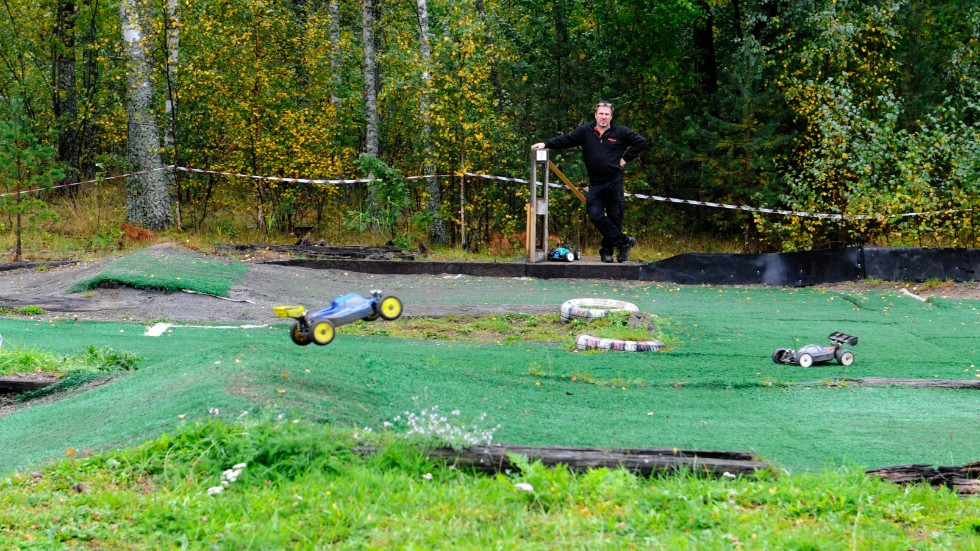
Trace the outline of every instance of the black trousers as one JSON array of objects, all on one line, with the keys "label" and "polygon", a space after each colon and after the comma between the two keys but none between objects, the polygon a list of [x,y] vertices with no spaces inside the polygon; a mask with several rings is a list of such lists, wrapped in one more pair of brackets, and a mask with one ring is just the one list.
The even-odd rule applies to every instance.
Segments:
[{"label": "black trousers", "polygon": [[590,182],[586,203],[586,209],[590,220],[603,236],[600,249],[601,254],[607,253],[611,255],[614,247],[618,247],[627,243],[628,239],[622,230],[624,207],[624,186],[622,173],[618,176],[605,182]]}]

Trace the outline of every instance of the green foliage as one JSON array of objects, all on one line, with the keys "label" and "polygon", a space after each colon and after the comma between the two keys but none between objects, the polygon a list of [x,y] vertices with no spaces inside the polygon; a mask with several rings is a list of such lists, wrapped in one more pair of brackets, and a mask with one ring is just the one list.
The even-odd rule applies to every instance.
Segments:
[{"label": "green foliage", "polygon": [[39,372],[57,376],[57,381],[40,389],[18,393],[16,397],[17,401],[24,402],[40,398],[94,381],[105,379],[108,374],[136,370],[141,357],[125,351],[118,351],[108,347],[88,346],[82,355],[62,356],[37,349],[28,349],[17,347],[8,347],[0,356],[0,374],[19,374]]},{"label": "green foliage", "polygon": [[835,4],[816,14],[809,24],[822,30],[813,41],[797,46],[781,82],[802,129],[796,157],[790,157],[785,200],[793,210],[832,215],[827,218],[799,218],[769,226],[784,237],[783,249],[799,249],[860,244],[900,244],[959,245],[967,235],[961,232],[971,222],[970,210],[974,205],[980,145],[980,130],[967,114],[975,109],[971,99],[948,100],[909,125],[901,100],[895,93],[898,70],[893,51],[903,38],[896,20],[902,4],[895,2],[849,10],[849,1]]},{"label": "green foliage", "polygon": [[[361,184],[313,184],[299,179],[352,179],[360,169],[365,127],[360,5],[354,2],[322,3],[234,0],[215,6],[201,2],[181,5],[175,22],[157,8],[146,39],[161,46],[166,33],[180,30],[174,80],[153,74],[161,93],[151,108],[173,116],[173,142],[162,151],[168,162],[232,174],[178,172],[175,192],[183,228],[233,239],[255,234],[267,240],[290,240],[299,226],[333,242],[362,240],[364,231],[406,247],[436,213],[449,223],[450,241],[477,250],[521,242],[527,189],[521,182],[468,178],[467,172],[523,179],[528,172],[528,145],[589,121],[597,99],[616,103],[615,120],[651,138],[651,146],[626,172],[626,187],[635,193],[827,214],[827,218],[763,214],[634,199],[627,202],[626,228],[646,242],[697,243],[706,236],[758,251],[866,244],[976,246],[977,126],[980,122],[980,11],[974,2],[831,0],[760,2],[611,0],[606,2],[465,0],[429,1],[429,37],[420,37],[417,7],[395,3],[378,9],[377,59],[379,75],[380,161],[403,176],[435,171],[437,180],[384,180],[385,191]],[[32,193],[0,196],[3,228],[13,228],[17,212],[29,218],[32,254],[78,237],[77,227],[52,224],[55,211],[80,222],[76,201],[119,192],[122,182],[102,177],[124,174],[127,122],[119,14],[115,8],[94,3],[75,5],[73,42],[59,35],[58,5],[11,0],[0,25],[0,87],[5,98],[21,98],[23,106],[0,102],[0,120],[16,122],[20,153],[29,135],[38,148],[17,177],[0,177],[0,194],[35,187],[63,176],[53,170],[69,148],[59,137],[78,136],[82,180],[93,180],[64,197]],[[552,195],[550,232],[587,249],[600,239],[575,197],[562,191]],[[51,77],[68,77],[58,58],[74,59],[77,118],[56,110]],[[112,208],[87,235],[89,248],[105,252],[117,244],[120,209]],[[558,165],[578,184],[586,178],[578,151],[556,155]],[[167,67],[166,48],[152,48],[159,68]],[[372,204],[377,191],[391,192],[388,205]],[[171,112],[165,111],[164,89],[174,93]],[[442,202],[427,210],[435,186]],[[9,175],[17,164],[0,158]],[[432,53],[423,60],[423,38]]]},{"label": "green foliage", "polygon": [[26,217],[31,229],[37,232],[44,222],[58,219],[45,201],[37,197],[37,189],[49,190],[55,181],[63,176],[63,171],[54,163],[54,149],[50,146],[43,144],[33,132],[26,120],[19,101],[15,99],[11,105],[10,120],[0,120],[0,214],[6,219],[0,227],[14,230],[17,239],[16,260],[21,260],[21,237],[23,232],[22,219]]},{"label": "green foliage", "polygon": [[41,307],[34,305],[29,305],[27,306],[12,308],[4,307],[0,307],[0,315],[13,315],[18,314],[26,316],[44,315],[44,311]]},{"label": "green foliage", "polygon": [[8,345],[0,356],[0,374],[10,374],[40,372],[62,375],[77,373],[108,373],[135,370],[142,357],[126,351],[116,350],[108,346],[102,347],[88,346],[81,355],[64,356],[34,348],[25,348]]},{"label": "green foliage", "polygon": [[379,233],[390,240],[395,247],[412,248],[412,243],[409,228],[405,223],[407,211],[410,206],[409,189],[408,183],[399,171],[375,156],[362,153],[358,158],[358,165],[362,172],[375,179],[367,184],[374,202],[361,211],[349,210],[345,219],[345,224],[348,228],[363,232],[369,230]]}]

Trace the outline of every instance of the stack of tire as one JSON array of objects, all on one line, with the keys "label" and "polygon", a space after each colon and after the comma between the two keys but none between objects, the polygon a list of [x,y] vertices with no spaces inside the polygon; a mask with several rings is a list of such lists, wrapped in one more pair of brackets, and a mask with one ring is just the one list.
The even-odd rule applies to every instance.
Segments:
[{"label": "stack of tire", "polygon": [[[560,318],[564,322],[568,323],[575,319],[594,319],[603,317],[612,312],[639,312],[638,306],[629,302],[611,299],[581,298],[566,301],[562,304]],[[664,348],[664,342],[657,340],[639,341],[611,339],[595,337],[587,334],[581,334],[576,339],[576,349],[581,350],[593,349],[637,352],[658,351]]]}]

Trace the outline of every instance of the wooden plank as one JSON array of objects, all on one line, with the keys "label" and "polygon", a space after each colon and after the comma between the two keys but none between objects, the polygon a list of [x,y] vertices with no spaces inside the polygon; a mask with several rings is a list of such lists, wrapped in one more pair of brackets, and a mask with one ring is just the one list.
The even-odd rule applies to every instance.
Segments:
[{"label": "wooden plank", "polygon": [[[621,468],[642,476],[649,476],[655,473],[685,472],[706,474],[712,476],[748,474],[771,468],[770,464],[756,460],[751,453],[741,452],[707,451],[672,449],[620,449],[577,447],[537,447],[497,444],[471,447],[461,450],[442,448],[427,451],[428,458],[445,460],[458,467],[466,467],[493,474],[508,471],[519,471],[519,466],[510,460],[511,453],[520,455],[549,467],[561,464],[576,472],[599,468]],[[373,449],[365,447],[358,450],[362,453],[373,453]]]},{"label": "wooden plank", "polygon": [[550,159],[549,162],[549,167],[559,178],[580,200],[584,204],[586,204],[586,199],[584,195],[557,167]]},{"label": "wooden plank", "polygon": [[414,260],[415,256],[414,252],[390,247],[358,246],[335,246],[314,244],[298,245],[254,244],[215,244],[215,250],[251,251],[258,250],[272,251],[320,259],[380,259],[384,260],[393,259]]},{"label": "wooden plank", "polygon": [[857,384],[871,386],[901,386],[917,388],[973,389],[980,389],[980,380],[953,380],[931,379],[889,378],[867,377],[865,378],[833,378],[826,380],[797,383],[802,386],[845,386],[849,384]]},{"label": "wooden plank", "polygon": [[870,475],[889,482],[905,484],[927,483],[935,487],[947,487],[962,495],[980,495],[980,462],[974,462],[959,466],[941,466],[937,467],[925,464],[911,464],[886,467],[865,471]]},{"label": "wooden plank", "polygon": [[57,382],[57,378],[46,378],[42,379],[28,378],[12,376],[13,377],[0,377],[0,393],[18,393],[35,390],[49,386]]}]

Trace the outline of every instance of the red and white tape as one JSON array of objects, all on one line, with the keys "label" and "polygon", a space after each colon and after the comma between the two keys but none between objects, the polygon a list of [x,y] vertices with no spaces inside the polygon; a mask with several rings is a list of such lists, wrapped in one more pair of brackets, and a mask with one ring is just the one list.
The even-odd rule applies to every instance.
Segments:
[{"label": "red and white tape", "polygon": [[[707,207],[798,217],[837,220],[860,220],[899,217],[905,218],[941,214],[972,212],[974,209],[952,209],[936,211],[915,212],[886,215],[875,214],[849,215],[826,213],[815,213],[720,203],[633,193],[624,193],[626,197],[639,199]],[[173,170],[193,173],[218,175],[232,177],[295,183],[330,185],[369,183],[379,180],[375,178],[351,179],[318,179],[265,176],[176,166],[172,165],[151,170],[106,177],[96,180],[91,180],[53,186],[49,188],[37,188],[19,191],[19,194],[37,193],[49,189],[64,188],[135,176],[146,173],[164,170]],[[483,179],[528,184],[530,180],[524,179],[467,172],[461,174],[406,176],[410,180],[431,178],[464,176]],[[564,184],[549,183],[549,187],[559,189],[568,189]],[[18,191],[9,193],[0,193],[0,198],[17,195]]]}]

